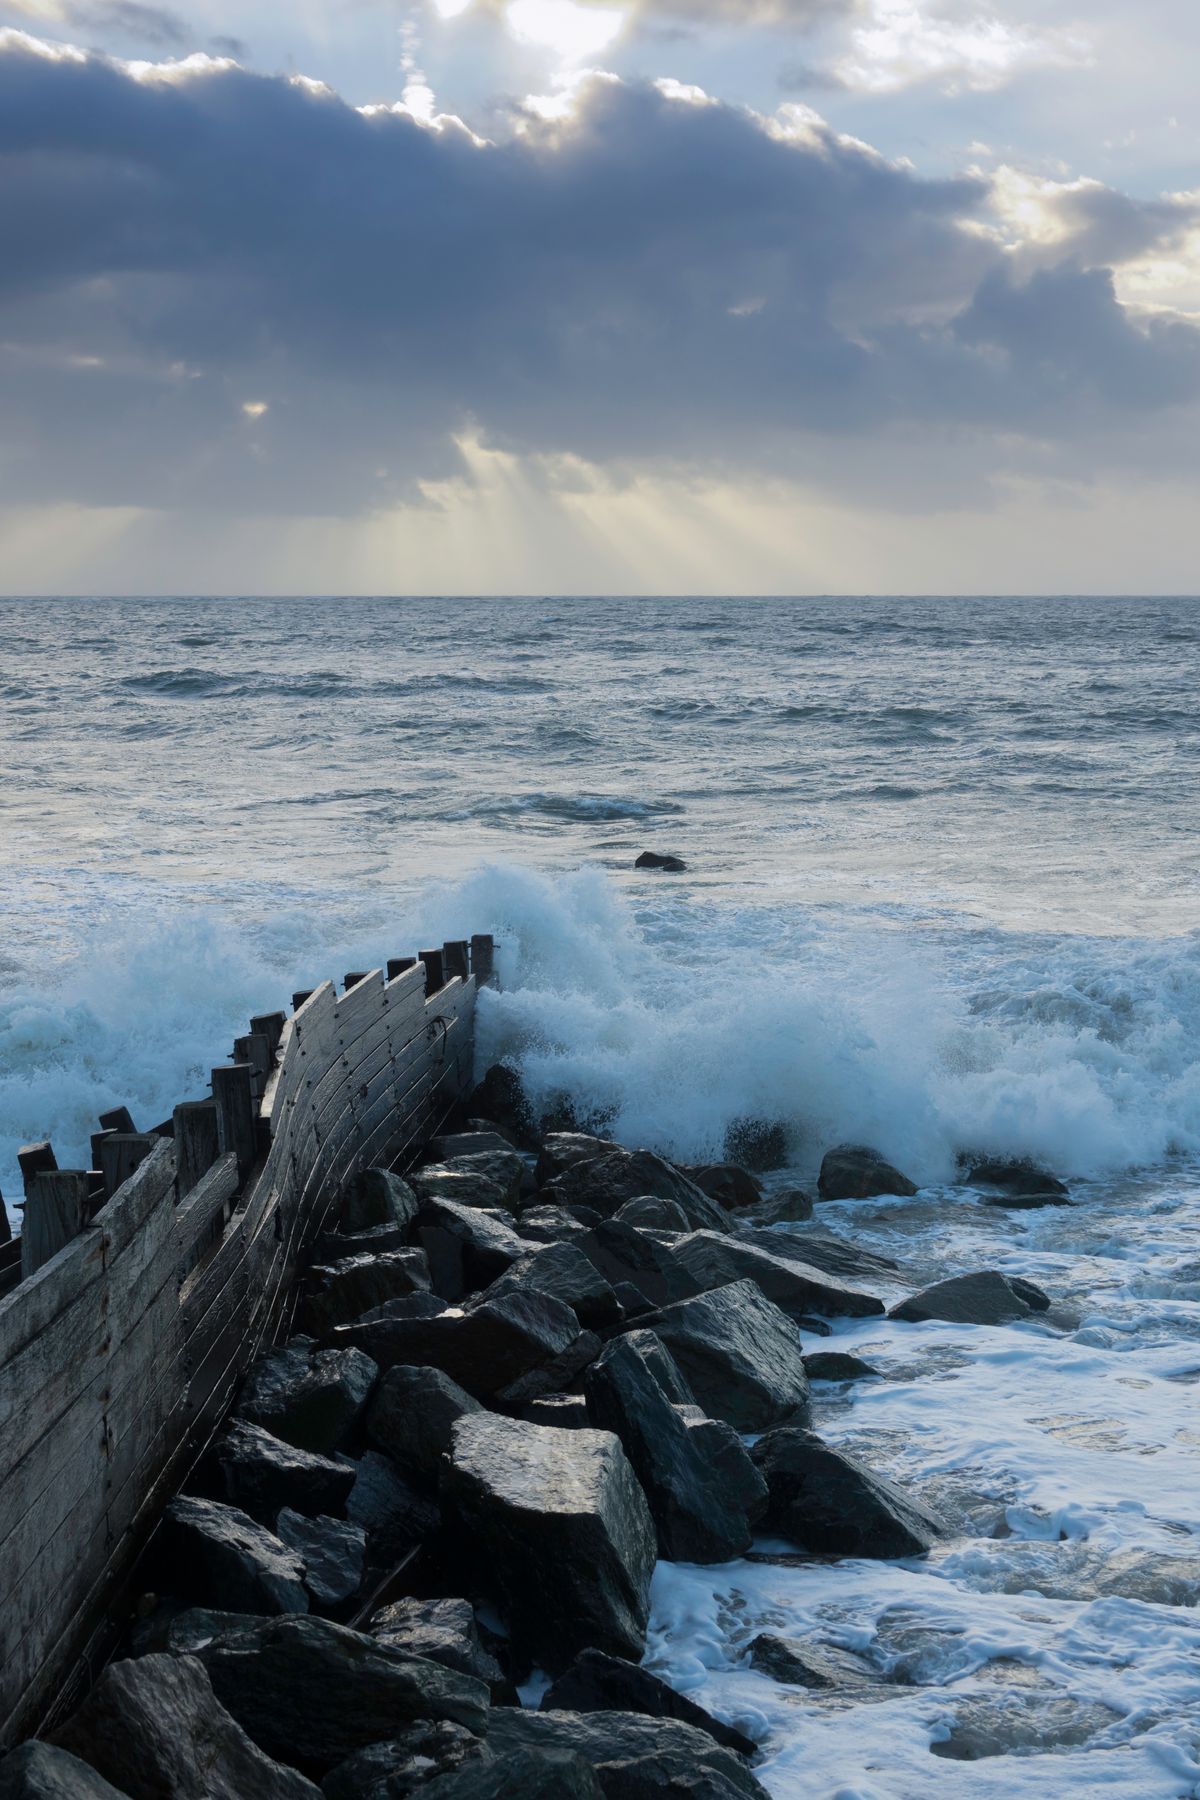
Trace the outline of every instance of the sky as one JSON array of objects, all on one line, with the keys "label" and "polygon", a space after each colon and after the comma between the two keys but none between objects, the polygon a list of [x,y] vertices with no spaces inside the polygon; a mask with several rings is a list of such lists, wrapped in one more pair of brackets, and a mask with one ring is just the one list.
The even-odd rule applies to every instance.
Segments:
[{"label": "sky", "polygon": [[1196,532],[1200,436],[1200,9],[1190,0],[649,0],[183,0],[180,9],[128,0],[0,0],[0,591],[8,593],[407,593],[1200,592]]}]

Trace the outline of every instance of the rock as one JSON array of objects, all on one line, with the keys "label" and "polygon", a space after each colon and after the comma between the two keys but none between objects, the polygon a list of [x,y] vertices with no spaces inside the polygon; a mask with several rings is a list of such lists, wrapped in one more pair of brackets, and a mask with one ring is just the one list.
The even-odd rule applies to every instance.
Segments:
[{"label": "rock", "polygon": [[752,1279],[767,1298],[793,1317],[808,1312],[831,1316],[867,1317],[884,1314],[884,1303],[876,1297],[851,1288],[814,1267],[732,1237],[697,1231],[672,1245],[674,1255],[705,1292],[741,1279]]},{"label": "rock", "polygon": [[498,1391],[495,1398],[498,1405],[509,1411],[519,1412],[533,1401],[572,1390],[579,1379],[600,1353],[602,1346],[600,1338],[590,1331],[582,1331],[566,1349],[550,1360],[529,1371]]},{"label": "rock", "polygon": [[500,1204],[510,1210],[517,1210],[528,1169],[525,1159],[509,1146],[503,1145],[490,1151],[479,1150],[460,1154],[439,1164],[424,1166],[413,1179],[412,1184],[420,1194],[428,1190],[422,1185],[434,1177],[457,1175],[488,1182],[501,1190],[503,1197]]},{"label": "rock", "polygon": [[810,1381],[845,1382],[868,1378],[878,1378],[879,1372],[866,1362],[851,1354],[836,1352],[817,1352],[803,1358],[805,1369]]},{"label": "rock", "polygon": [[655,1529],[642,1492],[616,1437],[593,1430],[570,1432],[477,1414],[455,1424],[451,1454],[442,1470],[445,1503],[469,1534],[509,1621],[516,1651],[552,1671],[561,1670],[582,1649],[591,1646],[640,1660],[649,1610],[649,1584],[655,1561]]},{"label": "rock", "polygon": [[437,1507],[427,1496],[409,1484],[388,1457],[367,1450],[355,1466],[355,1482],[347,1502],[347,1512],[351,1522],[361,1527],[369,1535],[371,1562],[378,1566],[393,1566],[406,1550],[436,1529],[440,1517]]},{"label": "rock", "polygon": [[724,1146],[725,1160],[752,1172],[767,1172],[787,1167],[790,1153],[786,1130],[781,1123],[753,1118],[741,1118],[732,1122],[726,1132]]},{"label": "rock", "polygon": [[766,1478],[770,1497],[764,1524],[811,1552],[846,1557],[900,1558],[926,1554],[943,1532],[937,1518],[884,1477],[875,1474],[853,1456],[826,1444],[812,1432],[787,1426],[766,1434],[750,1449],[751,1458]]},{"label": "rock", "polygon": [[789,1421],[808,1423],[809,1411],[808,1388],[796,1326],[750,1280],[744,1280],[665,1308],[648,1321],[680,1368],[699,1405],[711,1417],[722,1419],[739,1431],[755,1433]]},{"label": "rock", "polygon": [[737,1210],[753,1204],[763,1197],[763,1184],[758,1175],[736,1163],[718,1163],[685,1167],[683,1171],[692,1181],[727,1210]]},{"label": "rock", "polygon": [[812,1197],[802,1190],[793,1187],[775,1192],[747,1205],[740,1211],[738,1223],[760,1228],[768,1227],[776,1224],[802,1222],[813,1217],[814,1205]]},{"label": "rock", "polygon": [[491,1753],[464,1766],[456,1773],[439,1778],[420,1791],[426,1800],[603,1800],[604,1790],[587,1762],[572,1750],[556,1748],[542,1751],[515,1751],[496,1757]]},{"label": "rock", "polygon": [[728,1230],[728,1218],[724,1208],[672,1165],[648,1150],[629,1151],[618,1148],[591,1159],[570,1164],[543,1187],[544,1200],[562,1204],[583,1204],[609,1219],[629,1200],[648,1196],[673,1201],[680,1207],[692,1229]]},{"label": "rock", "polygon": [[308,1344],[298,1343],[266,1353],[251,1368],[234,1411],[236,1416],[260,1426],[295,1447],[329,1456],[346,1443],[363,1413],[378,1372],[376,1364],[356,1346],[312,1351]]},{"label": "rock", "polygon": [[476,1121],[463,1131],[437,1136],[430,1140],[425,1149],[425,1162],[432,1164],[450,1162],[460,1157],[511,1151],[514,1147],[510,1139],[494,1128],[481,1121]]},{"label": "rock", "polygon": [[290,1446],[261,1427],[234,1418],[214,1446],[211,1459],[227,1502],[266,1526],[273,1523],[282,1506],[307,1515],[341,1515],[353,1481],[353,1471],[343,1463]]},{"label": "rock", "polygon": [[316,1240],[313,1247],[314,1262],[321,1264],[331,1264],[359,1254],[377,1255],[406,1248],[409,1242],[410,1222],[399,1224],[386,1224],[351,1233],[335,1231],[322,1233]]},{"label": "rock", "polygon": [[[456,1164],[432,1166],[415,1173],[412,1178],[414,1188],[422,1202],[430,1200],[445,1200],[460,1206],[486,1211],[512,1213],[519,1194],[519,1177],[515,1186],[506,1180],[499,1180],[482,1170],[472,1170]],[[510,1152],[516,1161],[521,1161],[515,1152]]]},{"label": "rock", "polygon": [[685,861],[675,855],[647,851],[640,854],[634,864],[635,869],[644,869],[665,872],[685,872],[687,868]]},{"label": "rock", "polygon": [[908,1298],[891,1309],[889,1318],[911,1322],[928,1320],[983,1325],[997,1325],[1031,1317],[1050,1308],[1050,1298],[1033,1284],[992,1269],[948,1278]]},{"label": "rock", "polygon": [[493,1697],[515,1700],[501,1665],[481,1640],[473,1608],[465,1599],[427,1599],[405,1598],[383,1608],[370,1623],[370,1634],[376,1640],[408,1654],[434,1661],[485,1683]]},{"label": "rock", "polygon": [[120,1792],[85,1763],[68,1751],[43,1741],[29,1741],[10,1752],[0,1763],[0,1800],[128,1800],[128,1796]]},{"label": "rock", "polygon": [[726,1508],[741,1508],[749,1519],[757,1521],[765,1509],[764,1481],[750,1458],[741,1437],[725,1421],[708,1418],[698,1406],[677,1403],[674,1408],[683,1422],[693,1443],[712,1473],[713,1480],[724,1495]]},{"label": "rock", "polygon": [[629,1280],[618,1280],[613,1283],[613,1291],[622,1307],[626,1323],[648,1316],[654,1311],[654,1304]]},{"label": "rock", "polygon": [[488,1689],[482,1682],[432,1661],[407,1654],[330,1620],[312,1617],[256,1620],[216,1632],[196,1648],[217,1696],[261,1748],[281,1761],[326,1770],[366,1745],[393,1737],[400,1728],[419,1720],[448,1719],[479,1735],[487,1730]]},{"label": "rock", "polygon": [[294,1551],[239,1509],[217,1502],[181,1494],[167,1506],[155,1547],[156,1559],[162,1571],[165,1590],[179,1597],[237,1612],[257,1614],[300,1613],[308,1611],[308,1596],[303,1584],[304,1564]]},{"label": "rock", "polygon": [[493,1711],[489,1728],[489,1745],[497,1756],[519,1747],[533,1750],[572,1749],[594,1769],[606,1800],[767,1800],[766,1793],[740,1755],[715,1742],[707,1733],[679,1720],[625,1712],[522,1711],[502,1707]]},{"label": "rock", "polygon": [[869,1147],[844,1145],[828,1151],[822,1161],[818,1183],[818,1197],[824,1201],[865,1199],[881,1195],[912,1196],[918,1192],[917,1186],[887,1162],[879,1152]]},{"label": "rock", "polygon": [[347,1183],[342,1193],[339,1224],[344,1233],[359,1233],[385,1226],[407,1228],[413,1221],[417,1211],[417,1200],[410,1186],[399,1177],[386,1170],[377,1168],[361,1172]]},{"label": "rock", "polygon": [[894,1277],[898,1266],[895,1262],[829,1234],[812,1230],[764,1229],[753,1228],[738,1233],[739,1240],[755,1245],[785,1259],[801,1262],[837,1276],[855,1281],[886,1280]]},{"label": "rock", "polygon": [[695,1407],[695,1397],[673,1357],[655,1331],[647,1327],[625,1332],[625,1339],[637,1352],[643,1362],[653,1375],[660,1389],[671,1403]]},{"label": "rock", "polygon": [[753,1540],[752,1520],[765,1510],[767,1491],[735,1434],[729,1434],[745,1462],[746,1482],[757,1502],[751,1509],[733,1497],[704,1452],[703,1442],[694,1437],[656,1380],[649,1361],[628,1337],[612,1342],[588,1372],[584,1387],[593,1424],[619,1437],[648,1502],[655,1524],[660,1556],[672,1561],[707,1563],[728,1561],[747,1552]]},{"label": "rock", "polygon": [[330,1518],[309,1518],[285,1508],[279,1514],[276,1526],[277,1536],[301,1558],[304,1566],[304,1584],[313,1610],[325,1616],[340,1618],[345,1616],[362,1586],[365,1567],[367,1540],[364,1528],[351,1522]]},{"label": "rock", "polygon": [[490,1068],[468,1098],[465,1108],[469,1115],[500,1127],[504,1133],[511,1134],[518,1144],[529,1149],[537,1149],[539,1140],[534,1117],[519,1076],[513,1068],[498,1063]]},{"label": "rock", "polygon": [[586,1650],[558,1677],[542,1698],[541,1711],[552,1711],[633,1713],[652,1718],[676,1720],[706,1733],[719,1744],[748,1758],[756,1754],[757,1743],[735,1728],[725,1724],[648,1671],[595,1650]]},{"label": "rock", "polygon": [[605,1219],[577,1240],[578,1247],[616,1290],[621,1283],[628,1282],[648,1301],[659,1306],[695,1295],[699,1290],[698,1284],[669,1247],[627,1223],[613,1219]]},{"label": "rock", "polygon": [[867,1683],[873,1678],[870,1666],[852,1653],[827,1645],[762,1633],[751,1642],[747,1650],[749,1666],[783,1684],[818,1690],[838,1689]]},{"label": "rock", "polygon": [[580,1249],[569,1243],[555,1243],[531,1251],[512,1264],[486,1292],[489,1300],[526,1286],[554,1296],[571,1307],[581,1325],[600,1331],[621,1321],[622,1310],[608,1281]]},{"label": "rock", "polygon": [[538,1156],[535,1173],[539,1188],[552,1180],[558,1175],[578,1163],[590,1161],[622,1148],[614,1141],[600,1138],[579,1132],[551,1132],[544,1136]]},{"label": "rock", "polygon": [[335,1767],[324,1778],[321,1790],[326,1800],[402,1800],[418,1790],[427,1795],[427,1783],[441,1775],[454,1772],[478,1758],[493,1763],[484,1741],[455,1723],[444,1721],[421,1721],[386,1742],[369,1745]]},{"label": "rock", "polygon": [[418,1292],[388,1301],[362,1314],[354,1323],[365,1323],[380,1319],[420,1319],[437,1317],[450,1309],[450,1303],[430,1293]]},{"label": "rock", "polygon": [[416,1235],[429,1260],[432,1292],[453,1303],[467,1294],[487,1287],[527,1251],[527,1244],[514,1232],[512,1215],[440,1198],[423,1200]]},{"label": "rock", "polygon": [[980,1159],[969,1167],[966,1178],[970,1185],[1000,1189],[1003,1197],[994,1197],[987,1200],[989,1205],[1006,1206],[1019,1210],[1051,1205],[1071,1205],[1069,1191],[1065,1183],[1048,1171],[1026,1160]]},{"label": "rock", "polygon": [[563,1302],[530,1288],[485,1301],[469,1310],[452,1308],[432,1319],[384,1319],[338,1328],[333,1339],[362,1345],[386,1369],[401,1363],[438,1367],[476,1398],[485,1401],[529,1372],[553,1361],[575,1344],[581,1333],[575,1313]]},{"label": "rock", "polygon": [[516,1226],[519,1236],[528,1241],[543,1243],[577,1241],[600,1222],[600,1215],[586,1208],[545,1206],[524,1209]]},{"label": "rock", "polygon": [[381,1254],[361,1254],[309,1270],[311,1288],[302,1301],[301,1322],[304,1330],[315,1336],[324,1336],[335,1326],[361,1317],[365,1312],[400,1297],[430,1289],[429,1265],[423,1251],[408,1248]]},{"label": "rock", "polygon": [[678,1234],[687,1233],[690,1228],[686,1215],[675,1201],[646,1196],[626,1202],[613,1216],[614,1221],[626,1224],[636,1229]]},{"label": "rock", "polygon": [[528,1401],[518,1415],[530,1423],[568,1429],[586,1428],[590,1422],[586,1400],[578,1394],[558,1394]]},{"label": "rock", "polygon": [[441,1458],[450,1448],[452,1428],[458,1418],[483,1410],[479,1403],[441,1369],[399,1364],[383,1375],[367,1413],[366,1427],[369,1440],[388,1456],[410,1480],[436,1485]]},{"label": "rock", "polygon": [[[292,1768],[281,1767],[262,1752],[219,1701],[202,1664],[190,1656],[150,1655],[107,1665],[76,1714],[55,1735],[56,1743],[77,1755],[134,1800],[282,1800],[318,1800],[319,1790]],[[86,1789],[69,1791],[73,1800],[91,1800]]]}]

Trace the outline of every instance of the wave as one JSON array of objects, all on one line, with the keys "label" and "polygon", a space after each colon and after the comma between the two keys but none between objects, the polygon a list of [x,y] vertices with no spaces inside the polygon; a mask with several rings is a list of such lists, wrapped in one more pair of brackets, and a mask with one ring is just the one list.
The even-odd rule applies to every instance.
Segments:
[{"label": "wave", "polygon": [[443,814],[449,820],[525,820],[531,813],[562,821],[586,823],[644,820],[682,815],[686,809],[677,802],[662,800],[645,800],[616,796],[584,794],[575,795],[535,792],[502,798],[485,798],[468,808]]}]

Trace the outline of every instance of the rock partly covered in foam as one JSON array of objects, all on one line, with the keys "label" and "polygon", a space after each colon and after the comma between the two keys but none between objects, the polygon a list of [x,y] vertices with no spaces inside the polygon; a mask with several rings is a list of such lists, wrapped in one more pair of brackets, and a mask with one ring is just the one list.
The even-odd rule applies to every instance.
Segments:
[{"label": "rock partly covered in foam", "polygon": [[1049,1309],[1051,1299],[1033,1283],[991,1269],[948,1278],[908,1298],[891,1309],[890,1318],[910,1322],[933,1320],[964,1324],[998,1325],[1030,1318]]},{"label": "rock partly covered in foam", "polygon": [[884,1195],[911,1197],[918,1192],[916,1185],[894,1167],[876,1150],[863,1146],[842,1145],[830,1150],[823,1159],[819,1175],[818,1192],[820,1199],[829,1201],[864,1199]]},{"label": "rock partly covered in foam", "polygon": [[742,1732],[726,1724],[648,1671],[595,1650],[586,1650],[557,1678],[542,1698],[541,1711],[571,1711],[579,1713],[610,1712],[636,1713],[649,1718],[676,1720],[706,1733],[717,1743],[746,1757],[754,1756],[758,1745]]},{"label": "rock partly covered in foam", "polygon": [[943,1532],[935,1516],[886,1478],[873,1473],[854,1456],[828,1445],[810,1431],[785,1426],[764,1435],[751,1449],[751,1457],[765,1478],[770,1493],[765,1525],[812,1552],[851,1557],[897,1558],[926,1554]]},{"label": "rock partly covered in foam", "polygon": [[969,1166],[966,1179],[972,1185],[998,1190],[996,1194],[988,1197],[987,1204],[1010,1207],[1016,1210],[1033,1209],[1044,1206],[1072,1204],[1066,1184],[1047,1170],[1029,1161],[997,1159],[974,1160]]},{"label": "rock partly covered in foam", "polygon": [[873,1671],[860,1657],[833,1646],[762,1632],[747,1647],[747,1659],[751,1667],[783,1684],[818,1690],[832,1690],[864,1685],[872,1679]]}]

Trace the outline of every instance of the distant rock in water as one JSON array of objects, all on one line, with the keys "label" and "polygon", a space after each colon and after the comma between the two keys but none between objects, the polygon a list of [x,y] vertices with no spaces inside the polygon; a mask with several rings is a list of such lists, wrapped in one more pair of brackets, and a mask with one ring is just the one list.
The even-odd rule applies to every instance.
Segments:
[{"label": "distant rock in water", "polygon": [[634,868],[656,870],[664,872],[686,872],[687,864],[680,857],[647,851],[642,853],[636,860]]},{"label": "distant rock in water", "polygon": [[990,1270],[956,1276],[937,1283],[892,1308],[889,1318],[911,1322],[931,1320],[966,1324],[997,1325],[1031,1317],[1050,1308],[1050,1298],[1034,1284],[1018,1277],[1009,1277],[998,1271]]},{"label": "distant rock in water", "polygon": [[971,1159],[966,1178],[970,1184],[1001,1190],[998,1194],[986,1197],[986,1204],[1023,1209],[1032,1209],[1043,1206],[1072,1204],[1066,1184],[1051,1173],[1027,1160]]},{"label": "distant rock in water", "polygon": [[819,1199],[828,1201],[864,1199],[882,1195],[910,1197],[918,1192],[917,1186],[885,1160],[879,1152],[870,1147],[843,1145],[830,1150],[823,1159],[818,1182]]}]

